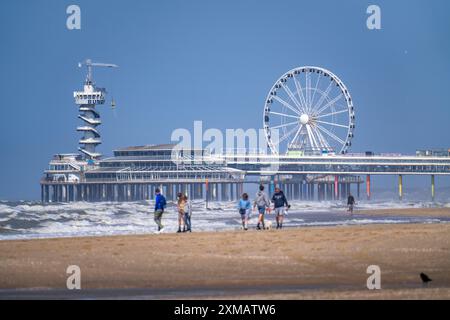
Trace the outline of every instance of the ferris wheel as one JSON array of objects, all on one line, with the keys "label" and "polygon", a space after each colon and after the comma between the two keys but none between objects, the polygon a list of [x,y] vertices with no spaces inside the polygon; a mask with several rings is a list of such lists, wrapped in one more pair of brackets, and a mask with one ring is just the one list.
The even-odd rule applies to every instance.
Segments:
[{"label": "ferris wheel", "polygon": [[304,154],[336,153],[345,154],[351,145],[351,140],[354,136],[355,122],[355,113],[352,99],[348,90],[342,81],[331,72],[323,68],[310,66],[305,66],[290,70],[278,79],[271,89],[266,99],[263,116],[263,124],[268,146],[273,154],[287,154],[295,152],[300,152]]}]

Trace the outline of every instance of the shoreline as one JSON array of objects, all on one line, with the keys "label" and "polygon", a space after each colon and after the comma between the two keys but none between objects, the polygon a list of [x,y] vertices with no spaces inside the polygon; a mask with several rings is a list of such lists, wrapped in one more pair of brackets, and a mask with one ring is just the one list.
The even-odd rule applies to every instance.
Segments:
[{"label": "shoreline", "polygon": [[[419,224],[450,223],[450,207],[438,208],[403,208],[381,209],[355,209],[353,215],[349,215],[345,209],[322,211],[324,210],[315,211],[305,210],[307,211],[296,210],[287,217],[288,221],[291,216],[297,218],[302,218],[327,212],[331,215],[336,213],[336,217],[351,219],[377,218],[382,217],[392,217],[393,219],[412,218],[413,221],[390,221],[384,222],[384,220],[355,223],[330,220],[329,224],[322,224],[319,220],[316,224],[292,225],[287,222],[284,229],[311,228],[326,228],[352,226],[384,225],[397,224],[403,225],[408,224]],[[131,232],[104,233],[94,232],[80,235],[66,234],[33,234],[29,235],[25,234],[17,234],[13,235],[9,238],[0,239],[0,242],[7,241],[31,241],[51,239],[78,239],[111,237],[132,236],[150,236],[155,235],[154,228],[157,228],[153,223],[151,215],[149,215],[149,229],[133,233]],[[229,232],[240,231],[239,226],[233,228],[218,230],[194,230],[195,233],[222,232]],[[266,214],[266,220],[270,220],[274,224],[274,214]],[[251,226],[256,225],[256,214],[254,213],[250,222]],[[430,220],[422,221],[414,221],[415,218],[429,218]],[[431,219],[444,219],[440,221],[430,221]],[[10,230],[3,228],[5,235]],[[171,233],[174,231],[171,230],[164,233]],[[0,225],[0,232],[2,227]]]}]

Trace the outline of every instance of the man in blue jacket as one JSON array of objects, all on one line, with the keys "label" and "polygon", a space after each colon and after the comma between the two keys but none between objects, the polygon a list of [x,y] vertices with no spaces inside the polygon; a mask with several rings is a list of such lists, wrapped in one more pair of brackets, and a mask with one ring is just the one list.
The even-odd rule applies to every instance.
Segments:
[{"label": "man in blue jacket", "polygon": [[161,194],[160,188],[156,188],[155,191],[156,196],[155,198],[154,219],[155,222],[158,226],[158,232],[162,232],[164,228],[164,227],[161,222],[163,213],[166,206],[166,201],[165,197]]},{"label": "man in blue jacket", "polygon": [[285,205],[287,209],[288,208],[290,207],[284,194],[279,187],[275,188],[275,192],[272,198],[272,203],[274,203],[274,212],[276,216],[277,228],[277,229],[281,229],[283,223],[285,211]]}]

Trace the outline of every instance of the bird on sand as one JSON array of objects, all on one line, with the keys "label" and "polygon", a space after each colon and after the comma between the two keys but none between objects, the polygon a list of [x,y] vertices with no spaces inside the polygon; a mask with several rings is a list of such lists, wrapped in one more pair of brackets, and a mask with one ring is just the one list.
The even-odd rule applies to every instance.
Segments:
[{"label": "bird on sand", "polygon": [[432,281],[432,279],[428,277],[429,276],[423,273],[420,273],[420,277],[424,285],[428,285],[428,283]]}]

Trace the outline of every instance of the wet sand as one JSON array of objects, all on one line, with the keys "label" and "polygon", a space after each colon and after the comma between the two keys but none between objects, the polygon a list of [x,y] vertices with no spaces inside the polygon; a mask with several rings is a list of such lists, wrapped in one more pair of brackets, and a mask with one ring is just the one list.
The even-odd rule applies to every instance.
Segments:
[{"label": "wet sand", "polygon": [[413,216],[422,217],[450,217],[450,207],[444,207],[442,208],[405,208],[383,209],[373,209],[361,210],[355,209],[354,213],[364,215],[364,214],[371,215],[394,216],[408,216],[415,217]]},{"label": "wet sand", "polygon": [[[164,299],[168,298],[273,299],[411,299],[450,299],[450,223],[436,224],[413,224],[295,228],[279,230],[257,231],[206,232],[202,233],[49,239],[15,241],[0,241],[0,298],[17,297],[29,295],[34,298],[72,298],[66,289],[66,266],[77,265],[81,268],[81,285],[83,290],[75,297],[132,298]],[[370,291],[366,289],[366,270],[369,265],[378,265],[381,269],[382,290]],[[427,287],[423,287],[419,278],[419,272],[426,272],[434,281]],[[35,288],[31,291],[7,291],[18,288],[24,289]],[[420,213],[408,209],[408,215]],[[444,214],[436,209],[435,214]],[[400,210],[394,210],[397,216]]]}]

